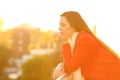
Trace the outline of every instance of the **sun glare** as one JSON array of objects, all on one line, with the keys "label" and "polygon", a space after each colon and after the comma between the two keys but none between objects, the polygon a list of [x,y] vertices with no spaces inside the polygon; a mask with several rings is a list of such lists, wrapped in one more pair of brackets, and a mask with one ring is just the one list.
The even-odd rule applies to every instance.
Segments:
[{"label": "sun glare", "polygon": [[[96,25],[96,32],[98,37],[99,37],[105,42],[118,52],[120,54],[119,46],[120,44],[119,42],[120,40],[117,36],[116,38],[115,35],[120,33],[119,29],[117,28],[120,26],[119,24],[120,18],[119,13],[120,15],[119,7],[120,7],[117,1],[115,0],[110,0],[109,2],[104,0],[97,1],[95,0],[85,0],[81,1],[77,0],[69,0],[71,1],[65,0],[66,1],[60,0],[61,1],[54,0],[48,1],[50,0],[41,0],[43,1],[35,0],[1,0],[0,3],[0,16],[3,20],[4,24],[3,23],[3,28],[6,29],[13,28],[13,27],[21,25],[23,23],[27,23],[32,25],[36,27],[40,27],[40,29],[44,31],[47,30],[51,29],[52,30],[58,30],[58,25],[59,17],[60,13],[61,13],[67,10],[75,10],[81,13],[81,14],[91,29],[93,28],[93,25]],[[67,7],[66,5],[67,3]]]}]

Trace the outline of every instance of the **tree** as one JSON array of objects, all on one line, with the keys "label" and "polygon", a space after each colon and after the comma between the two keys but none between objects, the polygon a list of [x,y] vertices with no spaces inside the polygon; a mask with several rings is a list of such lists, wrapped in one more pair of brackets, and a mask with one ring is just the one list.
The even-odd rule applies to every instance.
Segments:
[{"label": "tree", "polygon": [[10,65],[9,64],[8,62],[9,60],[12,56],[12,50],[7,48],[7,47],[0,45],[0,76],[4,76],[4,68]]},{"label": "tree", "polygon": [[62,59],[57,56],[60,54],[56,53],[52,53],[51,55],[43,54],[45,55],[36,55],[31,58],[30,58],[22,64],[21,68],[22,72],[21,79],[24,80],[53,80],[52,74],[54,69],[55,69],[56,66],[61,60]]},{"label": "tree", "polygon": [[22,69],[22,78],[21,76],[22,80],[51,80],[51,76],[52,72],[51,74],[52,67],[49,56],[47,55],[38,55],[40,56],[36,55],[38,56],[33,56],[32,58],[28,60],[24,63],[23,62]]}]

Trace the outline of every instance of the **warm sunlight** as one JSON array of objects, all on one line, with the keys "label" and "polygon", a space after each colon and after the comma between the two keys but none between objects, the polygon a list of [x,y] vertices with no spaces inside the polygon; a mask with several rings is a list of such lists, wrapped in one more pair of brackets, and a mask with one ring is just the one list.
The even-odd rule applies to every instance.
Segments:
[{"label": "warm sunlight", "polygon": [[18,26],[23,23],[28,23],[34,26],[39,27],[40,27],[41,30],[49,30],[47,29],[53,30],[57,30],[58,28],[59,15],[64,11],[69,10],[75,10],[81,13],[81,14],[85,20],[88,24],[91,29],[93,28],[93,25],[96,25],[97,29],[96,34],[97,32],[97,36],[103,40],[103,41],[109,45],[119,54],[120,54],[120,48],[119,50],[120,41],[119,43],[120,39],[117,35],[120,34],[119,28],[120,24],[119,25],[120,17],[119,5],[116,1],[118,0],[110,0],[109,2],[104,0],[82,0],[58,0],[60,1],[54,0],[41,0],[43,1],[35,0],[1,0],[0,3],[0,18],[2,18],[4,23],[3,25],[3,29],[7,29],[12,28],[16,26]]}]

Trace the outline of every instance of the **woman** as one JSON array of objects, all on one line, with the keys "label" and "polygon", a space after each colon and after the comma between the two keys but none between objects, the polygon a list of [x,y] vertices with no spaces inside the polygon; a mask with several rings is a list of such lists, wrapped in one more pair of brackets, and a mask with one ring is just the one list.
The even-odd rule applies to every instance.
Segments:
[{"label": "woman", "polygon": [[[55,70],[54,74],[55,78],[61,76],[62,74],[60,73],[64,73],[66,77],[66,75],[72,75],[72,77],[73,79],[70,80],[74,80],[75,75],[76,71],[79,72],[80,75],[78,76],[82,77],[83,76],[84,80],[120,80],[120,60],[115,52],[106,45],[93,34],[87,25],[78,12],[74,11],[68,11],[61,14],[60,19],[60,24],[59,28],[60,32],[59,39],[63,41],[64,43],[62,46],[63,63],[60,65],[58,66],[62,66],[63,65],[64,70],[60,67]],[[81,78],[79,79],[75,79],[78,80],[82,80]],[[81,75],[82,73],[82,76]]]}]

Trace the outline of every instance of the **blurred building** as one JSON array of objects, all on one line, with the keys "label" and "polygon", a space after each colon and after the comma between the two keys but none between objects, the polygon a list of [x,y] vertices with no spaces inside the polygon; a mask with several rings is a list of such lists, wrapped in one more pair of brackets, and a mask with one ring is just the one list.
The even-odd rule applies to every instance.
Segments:
[{"label": "blurred building", "polygon": [[20,58],[23,56],[21,55],[28,54],[29,54],[29,48],[28,48],[30,41],[30,35],[29,30],[25,28],[18,27],[13,29],[12,30],[12,38],[11,36],[12,42],[12,46],[14,53],[15,57]]}]

